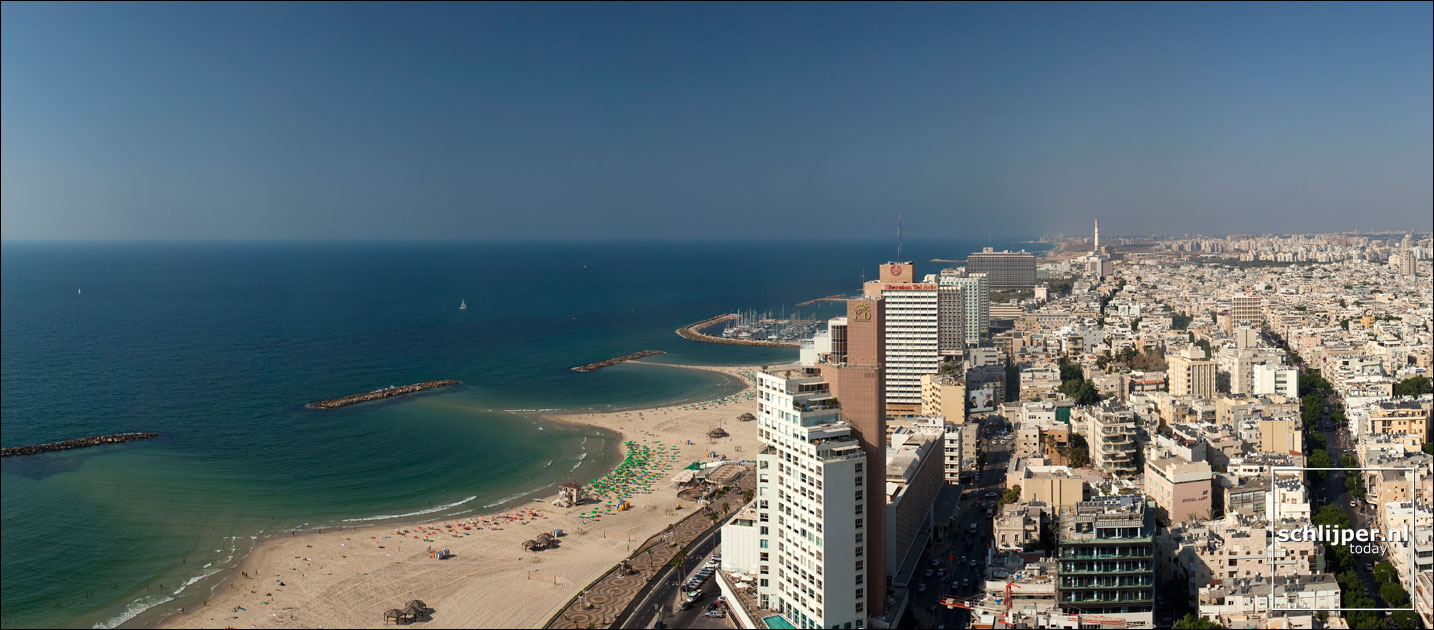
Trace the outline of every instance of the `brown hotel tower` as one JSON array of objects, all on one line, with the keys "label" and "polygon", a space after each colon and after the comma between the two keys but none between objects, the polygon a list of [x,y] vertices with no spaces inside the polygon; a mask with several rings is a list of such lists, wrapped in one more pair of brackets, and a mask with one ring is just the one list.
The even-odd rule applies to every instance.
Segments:
[{"label": "brown hotel tower", "polygon": [[838,396],[843,417],[850,425],[866,456],[865,487],[864,491],[866,534],[866,575],[868,615],[879,617],[885,615],[886,585],[886,511],[885,488],[886,453],[886,417],[884,403],[885,312],[883,299],[862,298],[847,301],[846,354],[843,362],[823,370],[834,396]]}]

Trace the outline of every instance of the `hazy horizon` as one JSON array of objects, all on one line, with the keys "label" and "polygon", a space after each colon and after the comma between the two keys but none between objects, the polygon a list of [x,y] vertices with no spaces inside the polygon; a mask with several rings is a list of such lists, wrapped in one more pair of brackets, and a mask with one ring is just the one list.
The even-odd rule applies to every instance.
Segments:
[{"label": "hazy horizon", "polygon": [[540,4],[4,4],[0,38],[0,239],[7,241],[570,241],[894,239],[898,212],[909,238],[1005,240],[1087,232],[1097,217],[1109,236],[1434,231],[1434,4],[1344,4],[564,5]]}]

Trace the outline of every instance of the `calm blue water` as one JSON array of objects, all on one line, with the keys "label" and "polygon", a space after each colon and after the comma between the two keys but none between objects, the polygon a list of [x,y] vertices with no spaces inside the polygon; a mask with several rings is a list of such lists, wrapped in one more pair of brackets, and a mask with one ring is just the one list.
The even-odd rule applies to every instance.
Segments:
[{"label": "calm blue water", "polygon": [[[611,465],[617,446],[609,432],[543,424],[520,410],[624,407],[723,395],[739,385],[716,375],[630,364],[581,375],[572,366],[644,349],[666,350],[661,361],[709,364],[764,363],[794,358],[795,351],[701,344],[672,334],[680,325],[736,309],[778,310],[806,299],[853,290],[892,254],[890,244],[873,242],[412,244],[94,244],[6,242],[0,249],[0,421],[6,446],[125,431],[157,431],[163,437],[151,442],[4,460],[0,467],[4,627],[114,624],[159,603],[136,622],[204,598],[216,573],[235,564],[257,539],[296,528],[365,523],[386,516],[482,511],[567,479],[587,482]],[[437,378],[460,378],[466,385],[394,401],[321,412],[301,408],[306,402]],[[906,243],[920,273],[938,268],[924,259],[962,257],[983,242]],[[828,304],[800,310],[829,317],[838,307]]]}]

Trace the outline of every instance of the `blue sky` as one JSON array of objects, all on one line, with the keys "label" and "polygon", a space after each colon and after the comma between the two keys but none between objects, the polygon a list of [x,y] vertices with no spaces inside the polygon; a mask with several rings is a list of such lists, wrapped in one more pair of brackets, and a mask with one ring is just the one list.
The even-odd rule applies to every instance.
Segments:
[{"label": "blue sky", "polygon": [[1433,4],[1398,4],[576,4],[215,4],[4,4],[0,30],[3,239],[167,239],[846,238],[889,233],[900,211],[908,234],[944,238],[1083,232],[1099,217],[1109,234],[1430,229],[1434,201]]}]

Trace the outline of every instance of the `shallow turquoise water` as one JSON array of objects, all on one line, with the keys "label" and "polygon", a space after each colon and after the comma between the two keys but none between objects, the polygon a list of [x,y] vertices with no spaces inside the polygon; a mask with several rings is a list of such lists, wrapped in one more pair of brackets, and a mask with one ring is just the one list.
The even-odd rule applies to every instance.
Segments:
[{"label": "shallow turquoise water", "polygon": [[[766,363],[795,358],[795,351],[711,345],[683,340],[672,332],[681,325],[734,309],[789,309],[796,301],[854,289],[864,260],[871,275],[888,245],[851,242],[850,270],[833,273],[830,243],[541,244],[6,244],[0,250],[0,385],[4,385],[0,419],[6,446],[125,431],[158,431],[156,441],[4,460],[0,467],[3,626],[111,625],[157,603],[152,615],[204,598],[214,574],[236,562],[257,539],[298,528],[370,523],[377,518],[482,511],[567,479],[585,482],[610,468],[617,446],[607,431],[539,422],[524,410],[617,408],[726,395],[737,383],[709,373],[626,364],[583,375],[569,367],[649,348],[668,351],[659,361],[707,364]],[[464,386],[328,412],[304,409],[305,402],[437,378],[460,378]],[[961,256],[976,245],[931,243],[920,258]],[[801,310],[830,317],[834,305]]]}]

